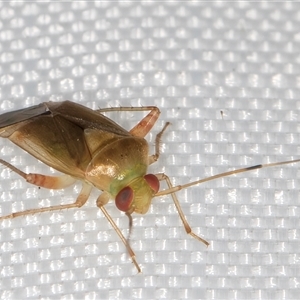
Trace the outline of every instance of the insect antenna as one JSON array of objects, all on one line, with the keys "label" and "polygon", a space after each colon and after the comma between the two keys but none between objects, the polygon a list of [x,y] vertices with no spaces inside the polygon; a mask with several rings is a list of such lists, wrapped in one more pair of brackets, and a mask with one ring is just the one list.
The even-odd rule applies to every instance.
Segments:
[{"label": "insect antenna", "polygon": [[295,163],[300,162],[300,158],[295,160],[291,160],[282,162],[263,164],[261,164],[249,167],[238,169],[233,170],[222,173],[205,178],[195,181],[182,185],[180,185],[163,190],[155,194],[155,198],[156,197],[173,193],[192,186],[195,185],[209,181],[228,176],[235,174],[241,173],[257,169],[259,169],[267,167],[272,167],[282,165]]}]

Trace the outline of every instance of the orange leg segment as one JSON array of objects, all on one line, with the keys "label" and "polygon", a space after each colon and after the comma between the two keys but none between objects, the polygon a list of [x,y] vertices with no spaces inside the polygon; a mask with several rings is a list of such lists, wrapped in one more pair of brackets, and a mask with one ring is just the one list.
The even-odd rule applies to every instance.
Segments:
[{"label": "orange leg segment", "polygon": [[149,113],[137,124],[129,131],[133,136],[140,137],[145,137],[147,134],[152,128],[156,122],[160,114],[160,110],[157,107],[153,106],[148,106],[144,107],[127,107],[109,108],[96,110],[101,113],[103,112],[122,111],[149,111]]},{"label": "orange leg segment", "polygon": [[[29,183],[42,187],[52,189],[59,189],[67,187],[76,182],[76,179],[68,175],[56,176],[58,177],[51,176],[47,176],[39,174],[27,174],[12,165],[4,160],[0,159],[0,163],[9,168],[25,179]],[[0,217],[0,220],[14,218],[19,216],[23,216],[42,212],[58,210],[79,207],[81,207],[87,200],[93,187],[88,184],[83,182],[82,190],[78,196],[75,203],[46,207],[33,209],[12,213],[8,215]]]},{"label": "orange leg segment", "polygon": [[36,185],[44,188],[53,189],[61,189],[69,186],[75,183],[77,179],[74,178],[68,175],[56,176],[49,176],[40,174],[32,173],[27,174],[22,171],[9,163],[1,159],[0,158],[0,163],[7,167],[22,177],[28,182],[34,185]]}]

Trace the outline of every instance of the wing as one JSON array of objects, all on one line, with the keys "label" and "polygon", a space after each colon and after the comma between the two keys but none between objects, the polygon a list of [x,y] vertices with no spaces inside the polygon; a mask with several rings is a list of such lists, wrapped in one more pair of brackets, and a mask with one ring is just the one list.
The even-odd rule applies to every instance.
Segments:
[{"label": "wing", "polygon": [[[84,178],[84,172],[92,157],[92,153],[95,149],[100,148],[109,140],[124,136],[131,134],[111,120],[97,112],[83,106],[67,101],[62,102],[48,102],[28,108],[12,112],[6,113],[0,116],[0,136],[8,138],[29,153],[46,164],[64,173],[80,178]],[[92,142],[93,151],[89,146]],[[96,140],[95,136],[102,137]]]},{"label": "wing", "polygon": [[55,115],[60,114],[66,119],[79,126],[84,129],[88,128],[97,129],[116,134],[122,136],[127,136],[131,134],[119,125],[110,119],[98,112],[81,105],[74,103],[70,101],[65,101],[63,102],[49,102],[45,103],[50,111]]},{"label": "wing", "polygon": [[0,128],[6,127],[12,125],[25,121],[27,121],[39,116],[43,116],[50,115],[55,116],[60,114],[61,116],[84,129],[87,128],[99,129],[120,135],[130,135],[128,131],[127,131],[119,125],[110,119],[98,112],[76,103],[69,101],[65,101],[61,102],[45,102],[38,105],[10,112],[0,115]]},{"label": "wing", "polygon": [[1,115],[0,116],[0,128],[6,127],[7,126],[16,124],[30,119],[34,117],[49,113],[48,107],[47,107],[46,103],[41,103],[41,104],[34,106],[18,110],[5,113]]}]

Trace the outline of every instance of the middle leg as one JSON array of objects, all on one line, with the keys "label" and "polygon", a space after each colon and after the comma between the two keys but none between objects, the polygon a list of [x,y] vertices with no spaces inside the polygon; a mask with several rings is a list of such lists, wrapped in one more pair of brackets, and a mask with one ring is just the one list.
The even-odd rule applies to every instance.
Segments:
[{"label": "middle leg", "polygon": [[124,111],[150,111],[144,118],[129,131],[133,136],[140,137],[145,137],[147,134],[152,128],[156,122],[160,114],[160,112],[158,108],[154,106],[147,106],[145,107],[117,107],[101,109],[97,110],[97,111],[101,113],[103,112]]}]

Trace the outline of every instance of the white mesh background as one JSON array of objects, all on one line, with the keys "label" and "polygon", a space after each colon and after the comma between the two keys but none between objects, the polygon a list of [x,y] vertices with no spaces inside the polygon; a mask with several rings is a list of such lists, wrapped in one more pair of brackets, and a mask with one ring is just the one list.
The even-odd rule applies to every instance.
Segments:
[{"label": "white mesh background", "polygon": [[[300,157],[299,141],[300,27],[300,3],[200,2],[109,2],[37,3],[29,2],[1,2],[0,7],[0,95],[1,113],[51,100],[60,101],[67,99],[95,108],[100,107],[157,105],[163,113],[148,138],[152,147],[155,135],[167,120],[172,123],[163,137],[162,152],[159,162],[149,168],[151,172],[166,172],[176,185],[236,168]],[[137,273],[121,241],[94,203],[99,192],[95,191],[83,208],[33,215],[0,222],[0,293],[1,299],[105,299],[298,299],[300,291],[299,202],[299,166],[295,164],[255,171],[213,181],[178,193],[185,214],[195,232],[212,243],[208,248],[186,234],[169,195],[154,200],[147,215],[134,215],[134,230],[130,241],[142,270],[141,275]],[[1,215],[26,209],[74,201],[81,185],[58,191],[39,189],[28,184],[17,175],[1,166],[0,198]],[[51,174],[51,170],[6,140],[0,139],[1,157],[24,171]],[[114,113],[109,116],[129,129],[140,120],[142,114]],[[125,235],[128,230],[128,220],[111,203],[106,207]]]}]

